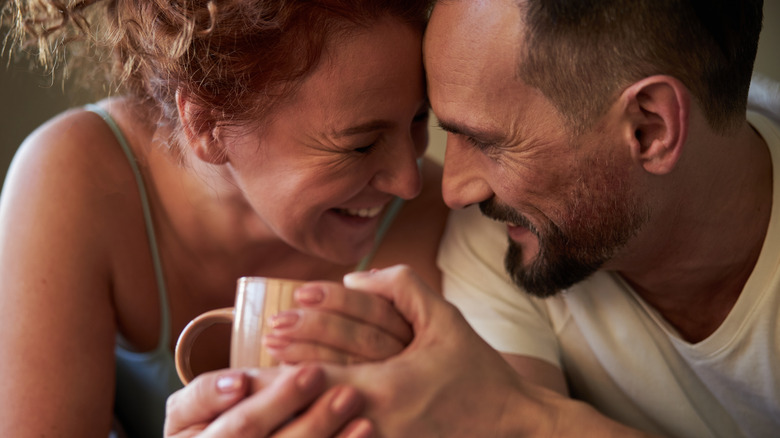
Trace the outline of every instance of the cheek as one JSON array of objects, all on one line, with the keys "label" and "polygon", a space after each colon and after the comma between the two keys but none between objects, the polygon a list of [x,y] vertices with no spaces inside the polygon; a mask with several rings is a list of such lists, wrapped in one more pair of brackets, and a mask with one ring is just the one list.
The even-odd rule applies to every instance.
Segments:
[{"label": "cheek", "polygon": [[494,185],[497,197],[520,211],[536,217],[539,213],[554,220],[561,217],[564,212],[573,192],[571,181],[574,176],[561,168],[532,165],[524,165],[520,166],[513,166],[511,170],[493,169],[489,170],[496,182]]},{"label": "cheek", "polygon": [[573,229],[594,231],[600,228],[614,228],[634,212],[639,210],[629,173],[627,168],[615,163],[608,165],[590,160],[580,171],[579,176],[572,188],[566,216],[567,225]]}]

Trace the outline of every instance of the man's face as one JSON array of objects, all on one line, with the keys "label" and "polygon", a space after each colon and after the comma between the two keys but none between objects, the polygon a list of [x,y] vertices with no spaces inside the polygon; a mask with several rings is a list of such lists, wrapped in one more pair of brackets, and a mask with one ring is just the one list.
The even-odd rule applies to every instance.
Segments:
[{"label": "man's face", "polygon": [[566,127],[565,120],[539,91],[524,84],[515,76],[523,42],[521,12],[514,0],[460,1],[439,3],[434,9],[424,42],[424,53],[431,105],[443,128],[448,131],[443,188],[445,201],[453,209],[479,203],[483,213],[507,224],[510,247],[505,260],[507,268],[516,283],[534,295],[548,296],[585,278],[610,260],[638,230],[647,218],[646,208],[634,192],[630,167],[632,163],[628,147],[621,147],[616,125],[608,114],[589,132],[575,138]]}]

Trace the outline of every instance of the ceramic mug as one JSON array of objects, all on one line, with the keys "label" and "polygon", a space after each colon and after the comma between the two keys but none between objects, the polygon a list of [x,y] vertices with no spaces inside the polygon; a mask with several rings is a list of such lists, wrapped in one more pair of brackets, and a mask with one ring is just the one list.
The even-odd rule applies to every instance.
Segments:
[{"label": "ceramic mug", "polygon": [[294,291],[306,282],[305,281],[260,277],[242,277],[237,280],[237,289],[235,307],[216,309],[202,314],[191,321],[182,332],[177,342],[175,353],[176,370],[182,382],[187,385],[194,377],[190,365],[192,347],[198,335],[207,328],[218,323],[232,324],[230,359],[230,366],[234,368],[245,367],[265,367],[277,365],[277,361],[271,357],[262,345],[263,336],[271,330],[267,324],[268,318],[282,311],[298,307],[293,296]]}]

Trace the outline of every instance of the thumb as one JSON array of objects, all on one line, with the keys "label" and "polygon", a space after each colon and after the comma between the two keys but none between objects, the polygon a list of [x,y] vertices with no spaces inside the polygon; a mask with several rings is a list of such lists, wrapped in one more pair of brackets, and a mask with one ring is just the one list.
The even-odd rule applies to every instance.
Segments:
[{"label": "thumb", "polygon": [[166,407],[165,436],[172,436],[184,432],[190,428],[202,429],[222,413],[242,400],[248,394],[249,382],[243,372],[234,370],[223,371],[206,373],[195,379],[182,389],[172,394],[168,399]]},{"label": "thumb", "polygon": [[385,269],[373,269],[369,271],[354,272],[344,276],[344,286],[350,289],[360,290],[379,295],[391,301],[399,312],[412,326],[417,334],[427,326],[431,318],[431,314],[438,301],[445,303],[442,297],[431,290],[426,284],[408,265],[396,265]]}]

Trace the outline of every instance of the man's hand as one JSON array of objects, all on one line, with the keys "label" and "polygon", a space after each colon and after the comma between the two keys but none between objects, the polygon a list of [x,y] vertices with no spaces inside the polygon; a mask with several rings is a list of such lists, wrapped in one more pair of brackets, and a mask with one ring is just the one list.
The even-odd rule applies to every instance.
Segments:
[{"label": "man's hand", "polygon": [[[543,430],[542,399],[561,397],[540,387],[527,387],[513,369],[473,331],[456,308],[428,288],[408,267],[398,266],[382,270],[350,274],[343,279],[346,287],[380,295],[391,301],[411,324],[415,338],[401,354],[380,363],[368,363],[351,367],[327,367],[334,380],[351,382],[368,398],[366,415],[373,419],[380,435],[387,437],[420,436],[472,437],[477,436],[500,436],[499,431],[510,418],[515,432],[531,434]],[[523,411],[504,411],[519,400]],[[529,394],[527,398],[520,400],[517,394]]]},{"label": "man's hand", "polygon": [[400,353],[412,339],[412,331],[404,319],[385,297],[344,288],[341,284],[328,282],[308,283],[297,290],[294,296],[300,308],[283,312],[274,316],[268,323],[274,328],[264,340],[264,346],[274,358],[281,362],[293,364],[311,361],[323,361],[343,364],[382,360]]},{"label": "man's hand", "polygon": [[526,381],[493,349],[476,334],[455,307],[433,292],[406,266],[398,266],[382,270],[350,274],[343,279],[346,287],[380,295],[391,301],[412,326],[415,338],[402,353],[383,362],[344,367],[330,366],[326,368],[332,380],[352,384],[367,398],[365,415],[373,420],[378,435],[385,437],[456,437],[589,436],[644,436],[605,417],[589,406],[541,386]]}]

